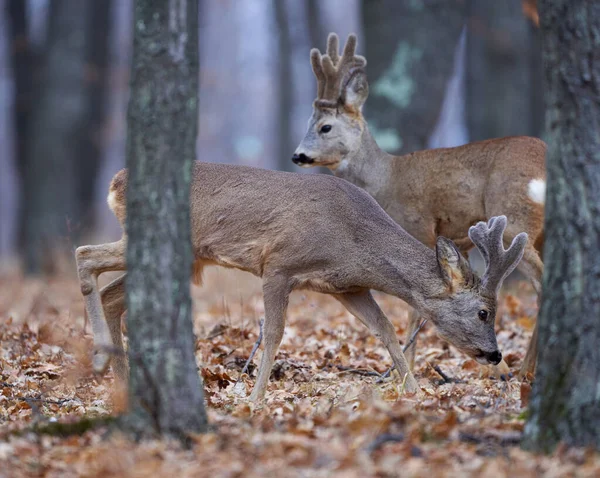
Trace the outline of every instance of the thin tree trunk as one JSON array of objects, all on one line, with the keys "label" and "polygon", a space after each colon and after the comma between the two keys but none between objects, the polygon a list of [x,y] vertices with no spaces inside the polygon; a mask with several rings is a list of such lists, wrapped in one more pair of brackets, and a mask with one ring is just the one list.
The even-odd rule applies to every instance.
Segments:
[{"label": "thin tree trunk", "polygon": [[370,95],[366,109],[366,116],[375,138],[383,149],[396,154],[424,149],[437,121],[443,102],[447,84],[452,74],[454,54],[465,20],[466,9],[463,1],[431,0],[416,2],[369,0],[362,3],[370,90]]},{"label": "thin tree trunk", "polygon": [[196,0],[136,0],[134,18],[134,43],[131,94],[128,116],[127,162],[129,170],[127,205],[128,263],[127,291],[130,377],[130,410],[123,427],[138,436],[169,435],[182,438],[189,432],[203,432],[207,426],[202,387],[195,360],[189,284],[192,261],[190,235],[189,196],[192,166],[194,161],[198,119],[198,6]]},{"label": "thin tree trunk", "polygon": [[600,257],[598,253],[600,249],[600,2],[574,2],[567,0],[541,0],[539,4],[543,42],[546,89],[546,122],[550,137],[547,163],[548,179],[545,226],[543,298],[539,321],[539,359],[530,407],[530,417],[525,429],[525,446],[531,450],[549,452],[561,441],[569,445],[600,447]]},{"label": "thin tree trunk", "polygon": [[94,209],[95,190],[106,141],[106,122],[108,114],[109,44],[113,0],[91,0],[91,10],[88,21],[88,32],[86,67],[86,91],[88,108],[86,126],[83,139],[83,160],[77,161],[77,183],[79,200],[81,204],[81,230],[86,231],[91,230],[95,224]]},{"label": "thin tree trunk", "polygon": [[278,125],[279,130],[278,139],[278,155],[276,159],[277,169],[285,171],[289,171],[293,170],[293,165],[291,157],[295,148],[291,133],[291,121],[293,92],[292,77],[292,46],[290,40],[290,32],[285,0],[273,0],[273,7],[275,14],[279,39],[278,43],[279,47],[278,52],[279,57],[277,74],[278,78],[278,97],[277,101],[278,113]]}]

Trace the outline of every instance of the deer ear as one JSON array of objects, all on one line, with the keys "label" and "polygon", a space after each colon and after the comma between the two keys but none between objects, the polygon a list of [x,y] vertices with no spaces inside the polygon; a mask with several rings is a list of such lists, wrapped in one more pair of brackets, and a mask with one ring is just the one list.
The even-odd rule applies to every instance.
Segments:
[{"label": "deer ear", "polygon": [[358,68],[350,72],[347,80],[345,82],[342,91],[342,104],[347,108],[356,112],[360,112],[368,96],[369,89],[366,74],[362,68]]},{"label": "deer ear", "polygon": [[437,237],[436,248],[436,252],[438,264],[443,278],[450,290],[453,291],[469,283],[471,278],[472,273],[467,260],[462,255],[452,241],[444,237]]}]

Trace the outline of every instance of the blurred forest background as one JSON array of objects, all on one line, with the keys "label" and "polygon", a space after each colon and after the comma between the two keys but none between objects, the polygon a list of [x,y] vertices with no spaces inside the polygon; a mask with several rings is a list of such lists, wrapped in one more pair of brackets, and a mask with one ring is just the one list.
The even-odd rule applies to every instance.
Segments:
[{"label": "blurred forest background", "polygon": [[[543,97],[539,30],[525,0],[200,0],[200,114],[197,159],[295,171],[290,158],[305,131],[317,88],[308,59],[312,46],[323,50],[328,32],[337,32],[343,41],[350,32],[358,33],[360,54],[366,55],[371,92],[364,111],[378,144],[389,152],[402,153],[433,147],[454,146],[481,139],[511,135],[543,136]],[[119,226],[104,203],[110,178],[125,163],[126,113],[132,41],[132,0],[0,0],[0,264],[14,263],[20,257],[27,272],[51,272],[57,267],[50,251],[60,248],[69,251],[82,242],[116,239]]]}]

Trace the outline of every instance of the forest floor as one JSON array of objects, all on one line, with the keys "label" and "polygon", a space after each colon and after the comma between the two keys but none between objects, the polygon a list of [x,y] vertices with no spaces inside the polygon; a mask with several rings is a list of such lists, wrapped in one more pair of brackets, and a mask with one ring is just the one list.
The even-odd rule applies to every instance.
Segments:
[{"label": "forest floor", "polygon": [[[442,342],[429,324],[420,332],[415,372],[426,397],[420,401],[403,395],[399,379],[378,383],[378,375],[390,365],[389,355],[377,340],[334,299],[318,294],[297,292],[292,295],[286,330],[264,405],[254,406],[243,398],[252,388],[256,368],[234,388],[243,364],[257,338],[263,307],[259,281],[244,274],[215,269],[208,273],[203,288],[192,288],[195,306],[196,354],[204,381],[212,432],[192,439],[188,450],[173,442],[150,441],[136,444],[103,424],[81,434],[68,434],[56,424],[80,422],[83,417],[102,419],[118,414],[126,407],[122,396],[114,392],[112,372],[97,378],[90,369],[91,329],[84,324],[83,303],[75,278],[58,277],[42,281],[25,281],[18,273],[0,273],[0,477],[41,476],[55,477],[154,476],[166,477],[219,476],[346,476],[600,476],[600,456],[588,451],[559,449],[550,457],[535,456],[519,449],[530,386],[510,377],[508,381],[495,379],[476,363]],[[514,375],[523,358],[537,311],[535,296],[527,282],[513,282],[504,287],[497,322],[499,345]],[[401,340],[405,340],[408,307],[399,300],[379,294],[375,297],[393,322]]]}]

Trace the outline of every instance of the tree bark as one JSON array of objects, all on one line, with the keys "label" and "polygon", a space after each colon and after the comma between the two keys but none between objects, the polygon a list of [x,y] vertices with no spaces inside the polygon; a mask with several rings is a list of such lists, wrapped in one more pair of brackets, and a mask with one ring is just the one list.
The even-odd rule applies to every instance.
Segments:
[{"label": "tree bark", "polygon": [[496,137],[515,135],[533,135],[538,137],[541,133],[543,105],[541,99],[543,90],[540,79],[541,62],[537,60],[540,56],[539,31],[522,12],[522,0],[487,1],[469,0],[468,5],[467,70],[467,120],[471,140],[476,141]]},{"label": "tree bark", "polygon": [[82,136],[87,120],[87,110],[85,84],[86,34],[91,2],[79,0],[56,0],[50,4],[48,44],[40,75],[40,82],[30,120],[26,130],[27,140],[25,163],[22,168],[23,174],[23,195],[22,210],[25,271],[31,273],[53,270],[55,254],[58,250],[68,250],[73,247],[70,241],[80,233],[81,212],[77,192],[76,163],[82,160]]},{"label": "tree bark", "polygon": [[548,188],[546,201],[543,298],[539,321],[539,359],[530,407],[530,416],[525,429],[524,446],[530,450],[549,452],[561,441],[569,445],[600,447],[600,274],[600,93],[600,4],[596,2],[574,2],[567,0],[544,0],[539,3],[543,43],[546,89],[546,125],[550,140],[547,160]]},{"label": "tree bark", "polygon": [[438,119],[449,79],[452,73],[455,50],[465,21],[466,10],[463,2],[443,0],[424,0],[416,2],[370,0],[362,3],[370,90],[370,96],[366,108],[366,116],[373,134],[381,147],[391,153],[398,154],[424,149]]},{"label": "tree bark", "polygon": [[127,164],[129,169],[127,202],[128,266],[127,291],[130,375],[130,410],[123,427],[138,436],[168,435],[181,438],[189,432],[203,432],[207,426],[202,387],[195,360],[189,284],[192,261],[190,235],[189,196],[192,166],[195,156],[198,114],[198,0],[136,0],[134,16],[134,43],[131,94],[128,113]]},{"label": "tree bark", "polygon": [[82,148],[83,147],[82,160],[77,161],[77,177],[78,195],[81,206],[81,230],[90,231],[95,226],[94,202],[99,169],[101,164],[106,143],[106,122],[108,115],[109,45],[113,0],[92,0],[88,20],[87,34],[88,36],[86,58],[86,99],[88,108]]},{"label": "tree bark", "polygon": [[291,171],[294,169],[291,157],[295,148],[291,127],[291,118],[293,106],[292,49],[290,38],[290,31],[285,0],[273,0],[273,6],[278,34],[279,44],[278,54],[279,58],[277,75],[278,91],[277,107],[278,107],[278,125],[279,132],[278,143],[278,156],[276,160],[277,168],[284,171]]}]

